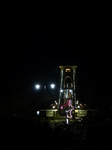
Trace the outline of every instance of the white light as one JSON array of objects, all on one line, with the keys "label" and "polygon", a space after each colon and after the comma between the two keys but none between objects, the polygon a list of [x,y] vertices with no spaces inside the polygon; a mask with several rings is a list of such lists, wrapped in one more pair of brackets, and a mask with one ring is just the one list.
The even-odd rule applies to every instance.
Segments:
[{"label": "white light", "polygon": [[66,124],[69,124],[69,121],[67,117],[66,122]]},{"label": "white light", "polygon": [[62,88],[61,91],[62,92],[63,92]]},{"label": "white light", "polygon": [[40,113],[40,111],[37,111],[37,115],[41,114]]},{"label": "white light", "polygon": [[80,102],[77,100],[76,103],[77,104]]},{"label": "white light", "polygon": [[55,84],[52,84],[50,85],[52,89],[53,88],[55,87]]},{"label": "white light", "polygon": [[35,89],[39,89],[40,87],[40,85],[38,84],[34,86],[37,88]]},{"label": "white light", "polygon": [[57,104],[57,102],[55,101],[56,106]]}]

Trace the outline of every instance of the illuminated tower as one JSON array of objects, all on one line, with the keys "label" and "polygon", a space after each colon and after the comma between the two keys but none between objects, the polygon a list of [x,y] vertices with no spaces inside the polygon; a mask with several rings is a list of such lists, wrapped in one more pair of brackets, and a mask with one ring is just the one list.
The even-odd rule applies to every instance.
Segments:
[{"label": "illuminated tower", "polygon": [[59,113],[61,109],[61,106],[64,106],[67,102],[67,100],[71,101],[70,104],[71,102],[75,109],[76,97],[76,93],[75,78],[76,70],[77,66],[59,66],[60,70],[60,84],[59,99]]}]

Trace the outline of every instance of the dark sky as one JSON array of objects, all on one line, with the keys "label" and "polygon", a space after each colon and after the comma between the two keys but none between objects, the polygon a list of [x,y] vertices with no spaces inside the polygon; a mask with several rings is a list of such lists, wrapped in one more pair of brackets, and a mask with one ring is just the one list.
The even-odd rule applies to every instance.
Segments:
[{"label": "dark sky", "polygon": [[102,18],[96,17],[92,14],[89,17],[89,14],[80,14],[79,17],[75,18],[74,15],[67,16],[62,14],[58,16],[54,15],[50,17],[46,15],[39,17],[31,14],[27,15],[24,14],[20,15],[19,12],[16,16],[8,17],[4,24],[3,45],[1,69],[2,78],[2,87],[3,91],[13,94],[13,90],[18,91],[23,87],[33,90],[32,89],[35,84],[39,82],[46,84],[52,81],[58,84],[59,80],[59,65],[77,65],[76,76],[77,97],[80,101],[85,102],[89,99],[92,99],[98,101],[100,98],[100,103],[104,97],[109,96],[106,94],[108,79],[108,69],[110,69],[110,56],[108,53],[108,41],[105,36],[106,36],[106,29],[105,31]]}]

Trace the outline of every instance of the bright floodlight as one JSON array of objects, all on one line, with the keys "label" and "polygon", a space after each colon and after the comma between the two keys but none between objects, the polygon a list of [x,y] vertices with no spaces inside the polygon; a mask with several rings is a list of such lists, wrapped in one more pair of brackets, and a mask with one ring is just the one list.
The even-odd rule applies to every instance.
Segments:
[{"label": "bright floodlight", "polygon": [[37,88],[35,89],[39,89],[40,87],[40,85],[38,84],[34,86]]},{"label": "bright floodlight", "polygon": [[55,84],[52,84],[50,85],[52,89],[55,88]]},{"label": "bright floodlight", "polygon": [[62,88],[61,91],[62,92],[63,92]]},{"label": "bright floodlight", "polygon": [[66,124],[69,124],[69,121],[67,117],[66,122]]},{"label": "bright floodlight", "polygon": [[37,115],[41,114],[40,113],[40,111],[37,111]]}]

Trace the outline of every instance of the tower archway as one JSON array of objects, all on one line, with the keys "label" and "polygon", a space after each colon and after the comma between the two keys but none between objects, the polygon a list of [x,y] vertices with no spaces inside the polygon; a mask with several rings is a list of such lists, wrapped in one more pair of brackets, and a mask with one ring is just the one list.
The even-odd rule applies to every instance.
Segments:
[{"label": "tower archway", "polygon": [[69,104],[75,108],[76,98],[76,93],[75,78],[76,70],[77,66],[59,66],[60,70],[60,84],[59,99],[59,110],[60,110],[62,104],[63,106]]}]

